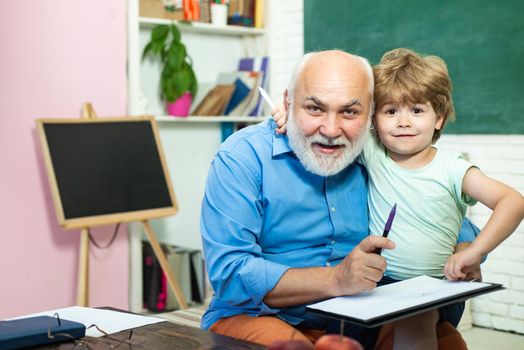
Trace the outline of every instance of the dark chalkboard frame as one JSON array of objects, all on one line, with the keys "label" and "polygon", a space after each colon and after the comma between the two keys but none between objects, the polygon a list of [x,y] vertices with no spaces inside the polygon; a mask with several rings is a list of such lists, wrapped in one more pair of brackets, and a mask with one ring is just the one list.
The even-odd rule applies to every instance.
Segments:
[{"label": "dark chalkboard frame", "polygon": [[[46,118],[37,120],[37,127],[41,142],[44,158],[47,173],[58,222],[63,228],[67,229],[84,228],[121,222],[140,221],[173,215],[177,213],[178,207],[172,185],[171,178],[169,174],[159,136],[157,125],[153,116],[141,116],[139,117],[115,117],[93,118],[64,118],[58,119]],[[66,217],[62,200],[62,195],[55,169],[47,136],[46,135],[46,126],[55,125],[88,125],[110,123],[136,123],[138,122],[142,123],[146,122],[150,125],[158,154],[159,159],[166,185],[165,190],[169,196],[171,205],[167,206],[115,213],[107,213],[98,215],[74,217]],[[140,139],[134,139],[133,142],[140,142]],[[105,154],[99,154],[101,157]]]}]

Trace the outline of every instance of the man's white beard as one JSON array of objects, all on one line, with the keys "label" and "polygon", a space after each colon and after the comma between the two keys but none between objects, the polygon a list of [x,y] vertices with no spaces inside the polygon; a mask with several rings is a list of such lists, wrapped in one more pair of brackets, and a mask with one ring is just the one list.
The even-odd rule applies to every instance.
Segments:
[{"label": "man's white beard", "polygon": [[[302,132],[297,125],[292,111],[288,111],[287,134],[291,147],[300,161],[307,170],[315,174],[322,176],[329,176],[337,174],[351,164],[358,156],[362,151],[365,144],[369,136],[369,132],[371,121],[369,117],[366,125],[357,136],[354,140],[349,140],[343,135],[336,138],[330,138],[323,135],[318,132],[310,136],[304,136]],[[313,143],[320,143],[330,145],[341,145],[343,150],[342,154],[331,155],[329,154],[318,154],[313,151]]]}]

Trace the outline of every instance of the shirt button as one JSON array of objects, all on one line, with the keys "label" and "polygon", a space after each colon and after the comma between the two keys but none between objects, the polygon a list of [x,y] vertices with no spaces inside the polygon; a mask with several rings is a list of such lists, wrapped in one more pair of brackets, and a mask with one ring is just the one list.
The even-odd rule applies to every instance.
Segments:
[{"label": "shirt button", "polygon": [[336,242],[335,240],[331,240],[330,244],[334,245]]},{"label": "shirt button", "polygon": [[331,263],[329,262],[327,262],[326,261],[325,266],[330,267],[331,265]]},{"label": "shirt button", "polygon": [[336,210],[336,209],[333,205],[331,208],[332,213],[333,212],[337,211]]}]

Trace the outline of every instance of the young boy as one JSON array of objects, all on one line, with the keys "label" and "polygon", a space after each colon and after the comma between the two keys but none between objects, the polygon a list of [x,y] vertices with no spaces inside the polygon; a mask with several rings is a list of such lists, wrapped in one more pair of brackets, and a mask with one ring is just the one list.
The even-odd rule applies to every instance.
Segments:
[{"label": "young boy", "polygon": [[[395,242],[397,248],[382,252],[388,264],[384,279],[386,283],[422,275],[445,277],[450,280],[466,279],[466,272],[512,233],[524,217],[524,196],[508,186],[488,177],[467,161],[458,153],[439,150],[432,145],[438,140],[447,121],[455,118],[451,95],[451,84],[446,65],[443,60],[435,56],[422,56],[408,49],[396,49],[385,53],[379,64],[374,67],[375,88],[374,97],[376,108],[373,121],[375,136],[370,138],[360,157],[361,162],[367,167],[369,175],[369,201],[370,232],[380,234],[384,227],[387,215],[394,204],[399,205],[389,238]],[[428,350],[437,348],[436,325],[439,319],[439,312],[435,310],[399,321],[395,323],[394,349],[423,348]],[[458,233],[468,205],[474,204],[477,200],[493,210],[492,215],[474,242],[464,250],[454,253]],[[280,107],[272,112],[281,131],[287,117]]]}]

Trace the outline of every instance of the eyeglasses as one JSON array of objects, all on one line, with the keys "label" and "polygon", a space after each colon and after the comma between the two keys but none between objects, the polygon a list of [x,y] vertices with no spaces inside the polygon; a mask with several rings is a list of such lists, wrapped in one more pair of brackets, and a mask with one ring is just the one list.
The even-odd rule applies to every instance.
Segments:
[{"label": "eyeglasses", "polygon": [[[99,327],[95,324],[86,327],[86,331],[89,329],[94,328],[105,336],[98,338],[90,337],[78,339],[67,333],[52,333],[51,328],[49,324],[47,336],[50,339],[55,339],[59,341],[66,341],[60,344],[55,344],[56,349],[65,350],[103,350],[116,349],[122,346],[128,349],[132,349],[132,347],[140,347],[140,344],[136,342],[136,336],[131,343],[133,335],[133,329],[123,333],[115,335],[111,335]],[[61,326],[61,321],[57,312],[53,316],[57,318],[58,325]]]}]

